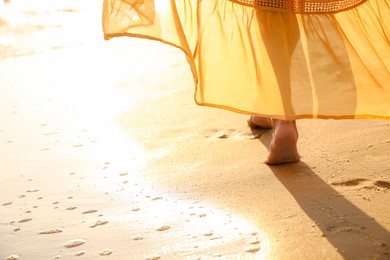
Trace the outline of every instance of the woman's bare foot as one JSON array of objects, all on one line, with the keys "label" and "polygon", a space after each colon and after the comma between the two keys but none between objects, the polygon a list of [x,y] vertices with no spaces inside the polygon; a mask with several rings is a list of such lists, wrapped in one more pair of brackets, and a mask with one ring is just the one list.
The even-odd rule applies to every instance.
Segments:
[{"label": "woman's bare foot", "polygon": [[298,133],[295,121],[277,120],[273,120],[274,130],[271,141],[269,149],[269,154],[267,160],[264,162],[271,165],[279,164],[299,162],[300,158],[297,148]]},{"label": "woman's bare foot", "polygon": [[248,120],[247,122],[249,127],[252,128],[257,129],[255,128],[269,129],[273,128],[273,126],[272,119],[270,118],[265,117],[257,116],[252,115]]}]

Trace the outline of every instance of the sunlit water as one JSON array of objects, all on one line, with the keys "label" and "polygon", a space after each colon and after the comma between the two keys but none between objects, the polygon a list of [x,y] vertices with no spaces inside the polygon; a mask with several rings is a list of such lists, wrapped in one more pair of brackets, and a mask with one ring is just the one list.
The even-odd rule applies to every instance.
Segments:
[{"label": "sunlit water", "polygon": [[15,0],[10,3],[0,6],[0,57],[13,57],[17,55],[27,55],[52,49],[89,43],[101,37],[100,18],[100,9],[101,4],[97,1],[86,0],[82,1],[46,0],[36,0],[32,1],[24,0]]}]

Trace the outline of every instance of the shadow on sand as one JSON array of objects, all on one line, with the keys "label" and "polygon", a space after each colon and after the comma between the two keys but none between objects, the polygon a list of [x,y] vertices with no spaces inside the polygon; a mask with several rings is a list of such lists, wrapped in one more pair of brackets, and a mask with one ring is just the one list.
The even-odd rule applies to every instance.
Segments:
[{"label": "shadow on sand", "polygon": [[390,233],[372,218],[352,203],[323,180],[308,166],[302,162],[294,164],[275,166],[270,166],[272,171],[278,179],[286,188],[294,198],[302,209],[316,224],[322,232],[324,237],[332,244],[345,259],[390,259],[389,247],[390,239]]},{"label": "shadow on sand", "polygon": [[[390,240],[390,232],[379,224],[375,220],[360,209],[318,176],[308,165],[301,161],[298,163],[273,166],[269,166],[276,177],[284,186],[294,198],[307,216],[313,220],[321,231],[323,235],[338,251],[345,259],[390,259],[390,252],[389,248]],[[268,148],[271,139],[272,131],[266,131],[259,141]],[[259,130],[251,130],[255,133]],[[379,208],[384,205],[378,205]]]}]

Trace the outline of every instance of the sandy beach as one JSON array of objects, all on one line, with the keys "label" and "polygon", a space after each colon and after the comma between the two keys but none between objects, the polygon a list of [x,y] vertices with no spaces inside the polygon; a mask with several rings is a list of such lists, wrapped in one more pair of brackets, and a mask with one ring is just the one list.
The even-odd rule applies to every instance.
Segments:
[{"label": "sandy beach", "polygon": [[104,41],[100,21],[101,4],[91,0],[81,1],[16,0],[0,7],[0,195],[0,259],[172,259],[390,259],[390,122],[378,120],[298,120],[298,127],[300,135],[298,144],[303,160],[296,164],[273,166],[264,164],[272,131],[252,130],[245,124],[248,116],[218,109],[196,106],[193,100],[194,86],[190,70],[182,51],[163,44],[144,40],[127,38]]}]

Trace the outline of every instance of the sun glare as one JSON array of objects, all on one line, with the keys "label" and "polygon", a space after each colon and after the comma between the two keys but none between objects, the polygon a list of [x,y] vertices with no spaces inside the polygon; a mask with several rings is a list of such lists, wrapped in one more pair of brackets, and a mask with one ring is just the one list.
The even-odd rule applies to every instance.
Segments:
[{"label": "sun glare", "polygon": [[158,0],[154,2],[156,10],[160,12],[163,11],[168,11],[170,8],[170,0]]},{"label": "sun glare", "polygon": [[[137,250],[154,248],[164,243],[166,253],[194,256],[221,257],[223,253],[248,259],[263,259],[269,257],[270,245],[268,234],[260,230],[247,219],[225,208],[219,208],[206,201],[196,200],[188,196],[187,192],[165,191],[160,184],[151,182],[148,178],[153,172],[146,172],[151,161],[161,155],[144,147],[143,141],[145,137],[156,138],[146,126],[142,127],[143,113],[138,113],[160,95],[167,95],[164,88],[175,93],[176,83],[182,91],[185,74],[170,77],[173,70],[178,71],[185,60],[182,52],[176,48],[156,42],[126,38],[104,42],[101,29],[101,2],[93,0],[13,0],[5,2],[0,0],[0,54],[9,59],[3,76],[4,88],[15,96],[21,110],[9,116],[14,120],[25,116],[28,127],[20,127],[29,134],[23,134],[20,143],[32,133],[31,138],[38,138],[25,147],[33,147],[31,154],[43,157],[48,166],[56,162],[55,168],[49,168],[39,171],[34,168],[31,172],[37,176],[37,181],[46,179],[46,172],[59,172],[58,189],[47,196],[52,200],[70,192],[68,185],[77,196],[69,197],[66,201],[100,209],[105,214],[100,216],[110,220],[109,231],[99,237],[90,233],[90,241],[107,240],[106,235],[112,231],[110,239],[118,241],[118,246],[124,245],[119,236],[126,230],[126,243],[145,243],[135,250],[124,248],[136,256]],[[81,233],[89,217],[83,213],[81,221],[60,222],[71,232]],[[156,12],[169,13],[173,0],[154,0]],[[42,253],[32,247],[17,249],[26,255]],[[23,238],[24,232],[12,233],[12,244],[20,245],[19,236]],[[146,239],[130,240],[129,234],[142,234]],[[123,127],[120,120],[124,115],[129,121],[131,126]],[[49,240],[46,245],[55,251],[59,245],[51,245]],[[30,159],[35,163],[45,165],[42,161]],[[55,219],[45,213],[42,218]],[[68,172],[68,164],[72,171],[63,175],[62,170]],[[43,206],[33,212],[44,211]],[[109,221],[96,221],[102,225]],[[124,227],[118,232],[116,227]],[[89,233],[92,228],[86,226]],[[114,253],[120,255],[120,249]],[[45,188],[43,180],[42,193]],[[183,67],[188,75],[187,67]]]}]

